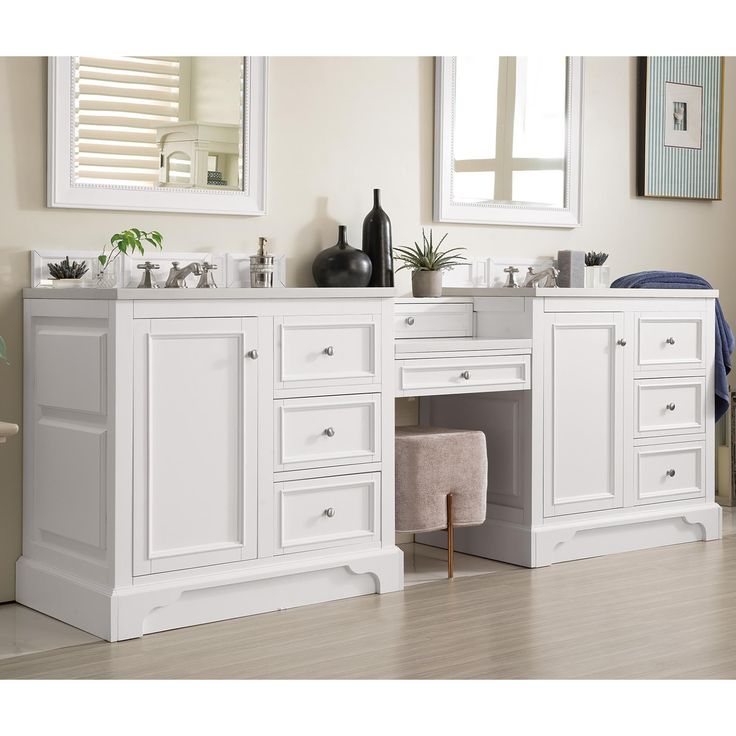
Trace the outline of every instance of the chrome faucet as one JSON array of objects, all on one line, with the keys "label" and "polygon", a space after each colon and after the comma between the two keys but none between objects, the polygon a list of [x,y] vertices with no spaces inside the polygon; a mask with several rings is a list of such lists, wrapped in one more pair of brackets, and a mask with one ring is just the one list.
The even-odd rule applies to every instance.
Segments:
[{"label": "chrome faucet", "polygon": [[201,275],[201,265],[197,262],[193,262],[180,269],[178,261],[173,261],[167,280],[165,284],[165,288],[187,288],[185,281],[190,274]]},{"label": "chrome faucet", "polygon": [[524,284],[525,287],[533,287],[537,286],[552,287],[557,287],[557,278],[559,274],[558,268],[550,267],[534,273],[531,266]]}]

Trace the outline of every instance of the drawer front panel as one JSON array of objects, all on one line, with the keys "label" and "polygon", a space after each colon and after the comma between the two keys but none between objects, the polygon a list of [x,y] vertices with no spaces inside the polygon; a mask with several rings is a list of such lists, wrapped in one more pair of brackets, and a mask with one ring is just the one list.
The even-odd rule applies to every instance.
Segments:
[{"label": "drawer front panel", "polygon": [[446,303],[438,304],[396,304],[394,310],[394,335],[396,339],[411,338],[442,337],[465,337],[473,335],[473,307],[471,303],[450,304]]},{"label": "drawer front panel", "polygon": [[704,314],[700,313],[667,315],[668,314],[637,314],[637,370],[648,371],[667,369],[678,370],[695,370],[704,369]]},{"label": "drawer front panel", "polygon": [[275,471],[324,467],[380,461],[379,420],[380,394],[356,394],[358,395],[279,400],[275,402]]},{"label": "drawer front panel", "polygon": [[703,458],[705,446],[703,442],[659,445],[644,445],[635,447],[636,460],[635,481],[635,504],[647,504],[693,498],[705,497],[705,472]]},{"label": "drawer front panel", "polygon": [[380,317],[372,315],[341,316],[287,317],[277,320],[276,331],[275,381],[277,389],[295,386],[309,387],[313,386],[375,383],[380,380],[379,330]]},{"label": "drawer front panel", "polygon": [[378,541],[378,506],[380,498],[380,473],[367,473],[339,477],[323,478],[277,483],[275,487],[275,526],[276,554],[282,554]]},{"label": "drawer front panel", "polygon": [[492,390],[522,390],[530,387],[530,355],[500,356],[480,358],[444,358],[396,361],[397,374],[396,387],[397,395],[411,396],[440,394],[456,392],[460,393],[479,392]]},{"label": "drawer front panel", "polygon": [[693,378],[653,379],[644,379],[636,381],[635,436],[640,437],[659,435],[701,433],[705,431],[704,421],[705,409],[705,380],[702,376]]}]

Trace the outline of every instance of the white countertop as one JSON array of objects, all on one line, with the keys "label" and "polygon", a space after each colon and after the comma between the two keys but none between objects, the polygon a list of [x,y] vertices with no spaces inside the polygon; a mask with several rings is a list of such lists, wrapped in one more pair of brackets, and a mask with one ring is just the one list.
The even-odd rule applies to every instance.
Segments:
[{"label": "white countertop", "polygon": [[124,288],[102,289],[90,287],[70,288],[36,287],[23,289],[23,298],[106,300],[216,300],[271,299],[354,298],[390,298],[395,296],[395,289],[382,287],[338,288],[226,288],[204,289],[187,288],[169,289],[164,288],[152,289]]},{"label": "white countertop", "polygon": [[443,288],[443,297],[533,297],[556,298],[644,298],[648,297],[667,298],[713,298],[719,295],[718,289],[636,289],[602,288],[598,289],[586,288],[541,288],[537,287],[525,288],[509,288],[497,287],[495,288]]}]

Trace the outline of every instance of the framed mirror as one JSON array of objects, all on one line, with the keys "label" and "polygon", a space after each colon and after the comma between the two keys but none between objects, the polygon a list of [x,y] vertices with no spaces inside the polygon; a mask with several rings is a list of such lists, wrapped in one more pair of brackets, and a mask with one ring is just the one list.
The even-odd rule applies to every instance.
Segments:
[{"label": "framed mirror", "polygon": [[581,57],[526,57],[462,56],[437,58],[435,72],[435,154],[434,219],[441,222],[476,223],[557,227],[580,226],[581,208],[582,111],[583,65]]},{"label": "framed mirror", "polygon": [[48,206],[58,207],[245,215],[265,215],[266,165],[267,65],[266,57],[81,57],[50,57],[48,71]]}]

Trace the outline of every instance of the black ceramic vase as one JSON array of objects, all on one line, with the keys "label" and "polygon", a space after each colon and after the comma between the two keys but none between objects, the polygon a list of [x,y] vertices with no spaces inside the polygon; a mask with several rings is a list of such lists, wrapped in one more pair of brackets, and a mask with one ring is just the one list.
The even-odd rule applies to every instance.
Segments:
[{"label": "black ceramic vase", "polygon": [[313,261],[312,274],[318,287],[364,287],[369,285],[372,269],[371,261],[367,254],[350,246],[347,242],[346,237],[347,226],[341,224],[338,228],[339,235],[337,244],[319,253]]},{"label": "black ceramic vase", "polygon": [[369,286],[378,287],[394,287],[394,280],[392,250],[391,221],[380,205],[380,189],[374,189],[374,207],[364,219],[362,247],[364,252],[369,256],[372,264],[372,274]]}]

